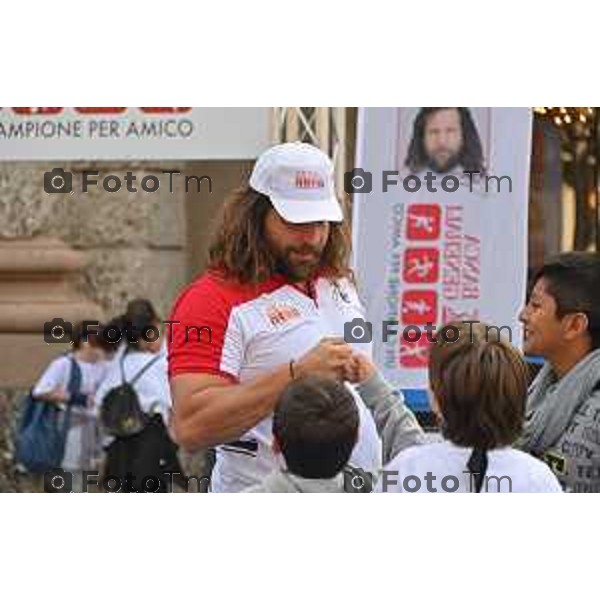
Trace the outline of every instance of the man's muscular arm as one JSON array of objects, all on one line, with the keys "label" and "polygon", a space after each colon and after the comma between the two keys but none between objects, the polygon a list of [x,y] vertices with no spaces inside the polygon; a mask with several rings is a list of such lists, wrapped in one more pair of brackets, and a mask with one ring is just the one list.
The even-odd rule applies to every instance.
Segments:
[{"label": "man's muscular arm", "polygon": [[[173,429],[177,443],[189,451],[213,446],[237,439],[268,415],[272,413],[281,393],[290,380],[289,364],[285,364],[270,372],[244,384],[234,384],[219,376],[194,373],[175,375],[171,381],[171,391],[174,403]],[[324,340],[294,365],[295,375],[312,374],[340,378],[352,354],[350,346],[339,340]]]}]

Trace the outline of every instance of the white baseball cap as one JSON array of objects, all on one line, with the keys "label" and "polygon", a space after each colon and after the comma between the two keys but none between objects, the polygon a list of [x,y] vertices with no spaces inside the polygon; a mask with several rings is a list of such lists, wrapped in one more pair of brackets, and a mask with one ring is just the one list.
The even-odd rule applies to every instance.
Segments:
[{"label": "white baseball cap", "polygon": [[258,158],[251,175],[249,183],[253,189],[267,196],[278,213],[285,220],[292,223],[301,223],[323,221],[342,222],[343,212],[335,194],[333,164],[327,155],[318,148],[310,144],[298,142],[279,144],[267,150]]}]

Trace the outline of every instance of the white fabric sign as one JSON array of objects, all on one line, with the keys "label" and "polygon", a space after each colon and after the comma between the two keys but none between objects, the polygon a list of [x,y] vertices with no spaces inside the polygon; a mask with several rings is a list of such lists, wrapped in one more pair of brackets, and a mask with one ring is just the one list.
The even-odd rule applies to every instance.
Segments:
[{"label": "white fabric sign", "polygon": [[211,160],[256,158],[269,144],[269,108],[183,108],[179,107],[151,108],[84,107],[76,108],[9,108],[0,108],[0,160],[96,160],[201,159]]},{"label": "white fabric sign", "polygon": [[[531,134],[531,114],[528,108],[455,108],[441,109],[401,108],[365,108],[359,112],[357,155],[357,167],[364,170],[346,176],[346,183],[354,186],[354,264],[372,332],[375,360],[388,379],[400,388],[426,388],[428,339],[450,321],[478,321],[511,328],[512,343],[520,344],[521,333],[517,316],[525,297],[527,254],[527,211]],[[386,329],[391,334],[383,341]]]}]

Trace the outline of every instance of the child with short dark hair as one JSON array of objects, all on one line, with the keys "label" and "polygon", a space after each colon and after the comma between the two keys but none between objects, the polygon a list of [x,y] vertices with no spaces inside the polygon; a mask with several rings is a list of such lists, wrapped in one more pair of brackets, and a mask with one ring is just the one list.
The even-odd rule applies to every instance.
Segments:
[{"label": "child with short dark hair", "polygon": [[[308,375],[293,381],[286,387],[274,412],[273,425],[273,448],[286,464],[282,468],[271,473],[260,484],[247,488],[245,492],[371,492],[374,474],[368,474],[348,463],[356,442],[359,425],[359,413],[353,394],[345,384],[331,379]],[[356,354],[345,375],[345,380],[356,383],[356,390],[372,413],[383,444],[383,462],[405,448],[423,441],[423,433],[413,414],[404,404],[402,395],[394,392],[368,360]]]},{"label": "child with short dark hair", "polygon": [[283,392],[274,413],[273,422],[273,446],[276,453],[280,453],[285,461],[285,468],[271,473],[262,483],[248,490],[255,492],[343,492],[343,469],[347,464],[357,439],[359,420],[358,410],[351,392],[337,381],[315,376],[305,376],[291,383]]},{"label": "child with short dark hair", "polygon": [[519,443],[520,447],[547,462],[567,490],[578,492],[600,492],[600,424],[596,418],[600,411],[600,257],[599,253],[569,252],[560,255],[548,261],[535,276],[533,289],[520,317],[525,329],[525,351],[530,354],[543,357],[546,362],[530,388],[527,405],[527,418],[523,437]]}]

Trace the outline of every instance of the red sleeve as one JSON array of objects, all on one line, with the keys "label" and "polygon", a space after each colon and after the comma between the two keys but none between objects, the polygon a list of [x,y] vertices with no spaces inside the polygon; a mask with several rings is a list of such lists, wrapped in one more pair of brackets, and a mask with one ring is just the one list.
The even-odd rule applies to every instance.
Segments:
[{"label": "red sleeve", "polygon": [[204,276],[184,290],[176,301],[169,319],[164,328],[168,343],[169,378],[185,373],[202,373],[219,375],[237,383],[243,354],[239,329],[232,314],[232,310],[235,303],[210,276]]}]

